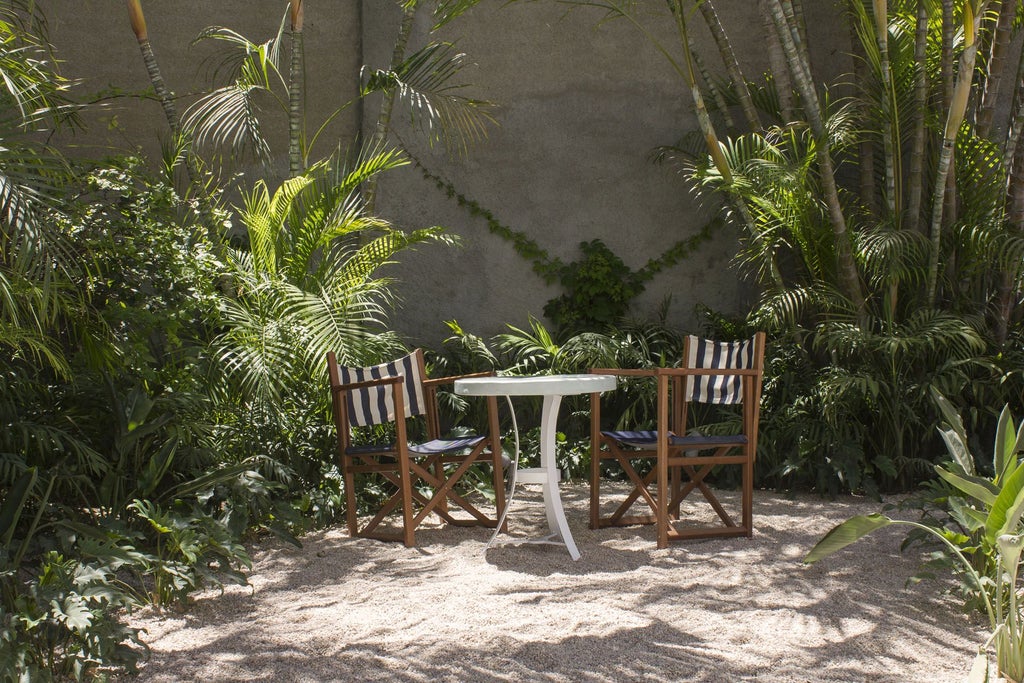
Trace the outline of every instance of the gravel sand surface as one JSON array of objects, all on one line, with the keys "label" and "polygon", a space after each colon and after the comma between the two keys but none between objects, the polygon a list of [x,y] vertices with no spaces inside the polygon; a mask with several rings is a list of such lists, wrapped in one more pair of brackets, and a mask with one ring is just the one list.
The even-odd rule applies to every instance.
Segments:
[{"label": "gravel sand surface", "polygon": [[[837,522],[881,509],[876,501],[847,497],[832,501],[807,494],[792,499],[770,492],[755,492],[755,537],[684,542],[658,551],[652,527],[588,530],[586,484],[562,484],[567,517],[583,557],[575,563],[561,547],[505,544],[487,547],[488,530],[427,526],[417,533],[418,548],[349,537],[341,528],[309,534],[300,550],[272,541],[254,549],[250,586],[200,593],[187,614],[136,612],[132,624],[146,629],[152,656],[135,681],[386,681],[413,682],[540,681],[607,683],[630,681],[929,682],[963,681],[984,635],[984,623],[961,612],[957,601],[945,594],[952,581],[906,584],[918,565],[918,556],[899,552],[904,530],[887,528],[812,567],[801,564],[801,557]],[[510,514],[511,535],[534,534],[545,524],[539,490],[525,486]]]}]

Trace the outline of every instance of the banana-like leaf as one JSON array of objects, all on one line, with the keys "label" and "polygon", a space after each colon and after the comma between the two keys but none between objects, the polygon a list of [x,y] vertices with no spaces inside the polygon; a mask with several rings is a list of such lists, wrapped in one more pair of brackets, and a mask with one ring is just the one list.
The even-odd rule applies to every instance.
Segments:
[{"label": "banana-like leaf", "polygon": [[973,459],[966,444],[955,430],[951,428],[939,427],[938,429],[947,446],[947,450],[954,460],[954,462],[963,474],[970,476],[975,476],[975,469],[973,463]]},{"label": "banana-like leaf", "polygon": [[[993,447],[993,455],[995,472],[997,481],[1002,478],[1009,469],[1017,464],[1017,453],[1021,444],[1020,439],[1021,434],[1015,432],[1013,416],[1007,404],[1001,412],[998,420]],[[1024,430],[1024,421],[1020,427]]]},{"label": "banana-like leaf", "polygon": [[970,475],[960,475],[949,471],[940,466],[936,466],[935,470],[940,476],[963,493],[978,501],[988,507],[993,506],[1002,490],[992,482],[981,477]]},{"label": "banana-like leaf", "polygon": [[1004,534],[1014,534],[1024,512],[1024,463],[1014,465],[1013,469],[1001,484],[999,495],[993,503],[986,522],[986,540],[994,546],[998,537]]},{"label": "banana-like leaf", "polygon": [[802,561],[809,564],[818,561],[854,543],[870,533],[893,523],[892,519],[877,513],[872,514],[855,516],[833,528],[825,537],[821,539]]}]

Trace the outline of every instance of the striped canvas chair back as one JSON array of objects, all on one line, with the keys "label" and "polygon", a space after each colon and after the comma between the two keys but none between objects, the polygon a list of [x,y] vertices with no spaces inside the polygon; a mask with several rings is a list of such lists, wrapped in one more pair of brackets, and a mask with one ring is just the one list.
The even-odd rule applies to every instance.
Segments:
[{"label": "striped canvas chair back", "polygon": [[[689,368],[732,369],[750,369],[754,367],[755,357],[755,338],[737,342],[718,342],[689,335],[686,342],[687,351],[684,365]],[[742,384],[740,376],[726,375],[686,376],[685,395],[692,401],[704,403],[725,404],[736,404],[742,402]]]},{"label": "striped canvas chair back", "polygon": [[[395,361],[371,367],[338,367],[342,384],[358,382],[385,377],[401,376],[405,377],[403,398],[406,418],[426,413],[426,401],[423,386],[423,369],[421,352],[417,351]],[[356,389],[348,392],[347,407],[349,422],[352,426],[366,426],[386,423],[396,420],[393,391],[393,385]]]}]

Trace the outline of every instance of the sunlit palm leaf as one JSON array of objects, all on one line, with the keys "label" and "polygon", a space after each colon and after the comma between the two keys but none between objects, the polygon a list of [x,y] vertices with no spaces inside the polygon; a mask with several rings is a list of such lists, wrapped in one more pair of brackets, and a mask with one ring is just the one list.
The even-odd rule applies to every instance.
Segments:
[{"label": "sunlit palm leaf", "polygon": [[227,69],[233,82],[229,85],[214,90],[193,103],[186,112],[183,125],[193,136],[198,147],[209,147],[220,152],[230,149],[236,155],[251,155],[260,162],[269,163],[271,154],[260,120],[257,99],[262,94],[276,99],[279,106],[285,106],[277,90],[287,91],[287,85],[280,71],[280,48],[284,23],[284,19],[276,37],[258,45],[234,31],[219,27],[205,29],[196,40],[214,40],[224,42],[228,49],[220,53],[222,67]]},{"label": "sunlit palm leaf", "polygon": [[464,151],[469,143],[486,137],[487,126],[494,122],[491,103],[463,96],[459,92],[466,85],[453,82],[465,66],[466,54],[457,52],[451,43],[431,43],[412,55],[396,71],[378,71],[372,74],[363,89],[363,95],[378,91],[395,91],[398,100],[407,106],[411,124],[427,134],[431,142],[441,142],[450,150]]}]

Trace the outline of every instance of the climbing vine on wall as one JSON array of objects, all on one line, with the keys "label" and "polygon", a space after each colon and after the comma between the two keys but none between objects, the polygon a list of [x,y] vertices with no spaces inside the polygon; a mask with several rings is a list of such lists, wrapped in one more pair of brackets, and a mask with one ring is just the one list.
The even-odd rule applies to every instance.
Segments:
[{"label": "climbing vine on wall", "polygon": [[603,329],[628,313],[631,304],[645,289],[646,285],[657,273],[684,260],[711,236],[712,223],[706,224],[701,231],[671,245],[666,251],[634,271],[600,239],[581,242],[582,259],[567,263],[555,257],[524,233],[504,225],[487,209],[474,200],[457,191],[452,183],[429,170],[413,156],[412,160],[424,177],[471,215],[484,220],[490,232],[510,242],[517,254],[531,263],[532,270],[549,284],[560,283],[564,293],[548,301],[542,311],[555,325],[560,335]]}]

